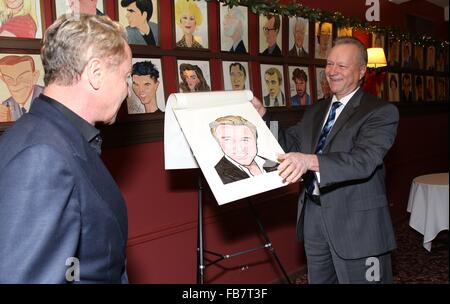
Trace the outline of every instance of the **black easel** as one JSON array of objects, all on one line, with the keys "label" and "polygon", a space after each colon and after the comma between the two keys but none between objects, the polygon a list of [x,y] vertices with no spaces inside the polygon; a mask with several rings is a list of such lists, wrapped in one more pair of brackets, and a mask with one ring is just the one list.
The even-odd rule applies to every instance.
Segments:
[{"label": "black easel", "polygon": [[[206,267],[213,265],[223,260],[232,258],[233,257],[248,253],[261,249],[267,249],[270,251],[283,274],[288,284],[292,284],[290,279],[281,263],[269,238],[265,231],[259,218],[249,198],[247,202],[252,213],[257,223],[264,240],[265,244],[261,246],[248,249],[225,255],[203,249],[203,205],[202,198],[203,190],[202,177],[200,173],[198,183],[198,224],[197,229],[198,233],[197,246],[197,284],[204,284],[204,274]],[[219,257],[205,265],[204,263],[204,253],[207,253]]]}]

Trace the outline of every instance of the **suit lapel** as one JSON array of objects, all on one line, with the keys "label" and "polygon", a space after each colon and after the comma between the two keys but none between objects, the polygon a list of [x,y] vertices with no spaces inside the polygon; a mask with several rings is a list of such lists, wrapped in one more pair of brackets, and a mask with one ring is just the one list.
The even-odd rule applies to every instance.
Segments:
[{"label": "suit lapel", "polygon": [[363,90],[360,88],[352,97],[339,116],[335,122],[331,130],[329,135],[327,136],[325,144],[324,149],[327,147],[328,143],[332,141],[333,138],[337,133],[345,124],[353,114],[360,103],[362,95],[363,95]]}]

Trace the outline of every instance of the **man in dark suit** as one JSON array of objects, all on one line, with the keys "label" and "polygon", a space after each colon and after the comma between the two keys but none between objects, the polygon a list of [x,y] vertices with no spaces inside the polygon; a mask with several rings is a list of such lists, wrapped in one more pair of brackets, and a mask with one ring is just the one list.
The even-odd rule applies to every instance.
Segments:
[{"label": "man in dark suit", "polygon": [[266,38],[267,48],[260,54],[265,55],[273,55],[280,56],[282,53],[280,48],[277,43],[277,37],[279,33],[281,24],[281,19],[279,15],[268,15],[267,20],[263,28],[264,34]]},{"label": "man in dark suit", "polygon": [[[296,125],[279,134],[279,140],[284,150],[290,152],[278,157],[282,161],[278,168],[281,177],[287,182],[295,183],[303,176],[303,187],[299,200],[297,220],[297,234],[299,239],[304,241],[308,270],[309,283],[392,283],[392,273],[390,253],[396,246],[385,189],[385,171],[383,159],[394,142],[399,118],[396,106],[365,93],[361,87],[361,80],[366,72],[367,54],[365,47],[359,40],[349,37],[337,39],[327,58],[326,74],[333,96],[308,107],[301,121]],[[266,111],[260,102],[252,101],[259,113],[266,119]]]},{"label": "man in dark suit", "polygon": [[268,94],[263,97],[265,107],[277,107],[285,105],[285,98],[284,94],[281,89],[282,85],[282,75],[278,68],[272,67],[265,71],[264,76],[264,80],[266,84],[267,88]]},{"label": "man in dark suit", "polygon": [[229,51],[236,53],[247,53],[245,45],[243,41],[244,30],[246,29],[246,17],[238,6],[235,6],[231,8],[230,7],[224,17],[223,26],[223,35],[230,38],[232,40],[233,44]]},{"label": "man in dark suit", "polygon": [[297,18],[293,29],[294,43],[293,47],[289,50],[289,56],[302,57],[308,57],[308,53],[307,52],[304,48],[303,46],[305,37],[305,34],[307,30],[307,20],[303,20],[303,18]]},{"label": "man in dark suit", "polygon": [[126,41],[125,29],[108,17],[82,14],[78,16],[63,15],[52,24],[45,33],[41,52],[45,75],[45,87],[43,92],[33,103],[29,112],[21,117],[0,139],[0,232],[0,283],[114,283],[127,282],[125,263],[125,253],[127,241],[127,213],[125,203],[119,189],[100,158],[101,139],[95,123],[113,123],[121,104],[128,94],[128,80],[131,70],[131,51]]},{"label": "man in dark suit", "polygon": [[234,116],[230,115],[221,117],[210,123],[211,133],[218,143],[224,154],[224,155],[215,166],[216,171],[224,184],[226,184],[262,174],[266,172],[276,171],[278,164],[261,156],[257,155],[258,150],[257,145],[257,130],[254,124],[240,116]]}]

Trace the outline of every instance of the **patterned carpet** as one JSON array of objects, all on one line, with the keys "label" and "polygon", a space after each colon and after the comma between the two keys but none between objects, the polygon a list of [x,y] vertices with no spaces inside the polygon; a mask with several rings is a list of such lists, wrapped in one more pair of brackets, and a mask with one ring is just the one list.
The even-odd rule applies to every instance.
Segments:
[{"label": "patterned carpet", "polygon": [[[433,242],[431,252],[429,252],[422,246],[423,236],[408,225],[408,220],[395,225],[395,229],[397,245],[397,249],[392,252],[392,260],[394,279],[394,283],[399,284],[449,284],[449,245],[448,240],[449,236],[448,231],[441,232]],[[307,275],[305,274],[295,280],[295,284],[307,284]]]}]

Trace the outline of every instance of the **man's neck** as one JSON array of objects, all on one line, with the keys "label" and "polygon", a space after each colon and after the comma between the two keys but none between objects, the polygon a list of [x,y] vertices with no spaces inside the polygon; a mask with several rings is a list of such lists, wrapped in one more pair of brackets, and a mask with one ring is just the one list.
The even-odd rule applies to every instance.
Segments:
[{"label": "man's neck", "polygon": [[141,33],[145,35],[149,34],[150,30],[150,28],[147,22],[146,22],[144,23],[143,23],[138,26],[137,27],[140,32]]},{"label": "man's neck", "polygon": [[16,101],[20,106],[20,107],[24,108],[28,111],[29,110],[29,106],[31,101],[34,90],[34,86],[33,86],[28,95],[25,99],[25,100],[21,102],[17,101]]},{"label": "man's neck", "polygon": [[86,121],[92,125],[95,125],[96,121],[94,117],[90,114],[94,112],[91,107],[95,105],[92,104],[90,105],[86,103],[87,100],[91,100],[91,97],[86,94],[77,84],[68,86],[62,86],[55,84],[50,84],[44,88],[43,94],[53,99],[62,104],[67,108]]},{"label": "man's neck", "polygon": [[154,98],[152,98],[149,102],[143,103],[143,104],[145,108],[145,112],[148,113],[152,113],[158,110],[156,97]]}]

